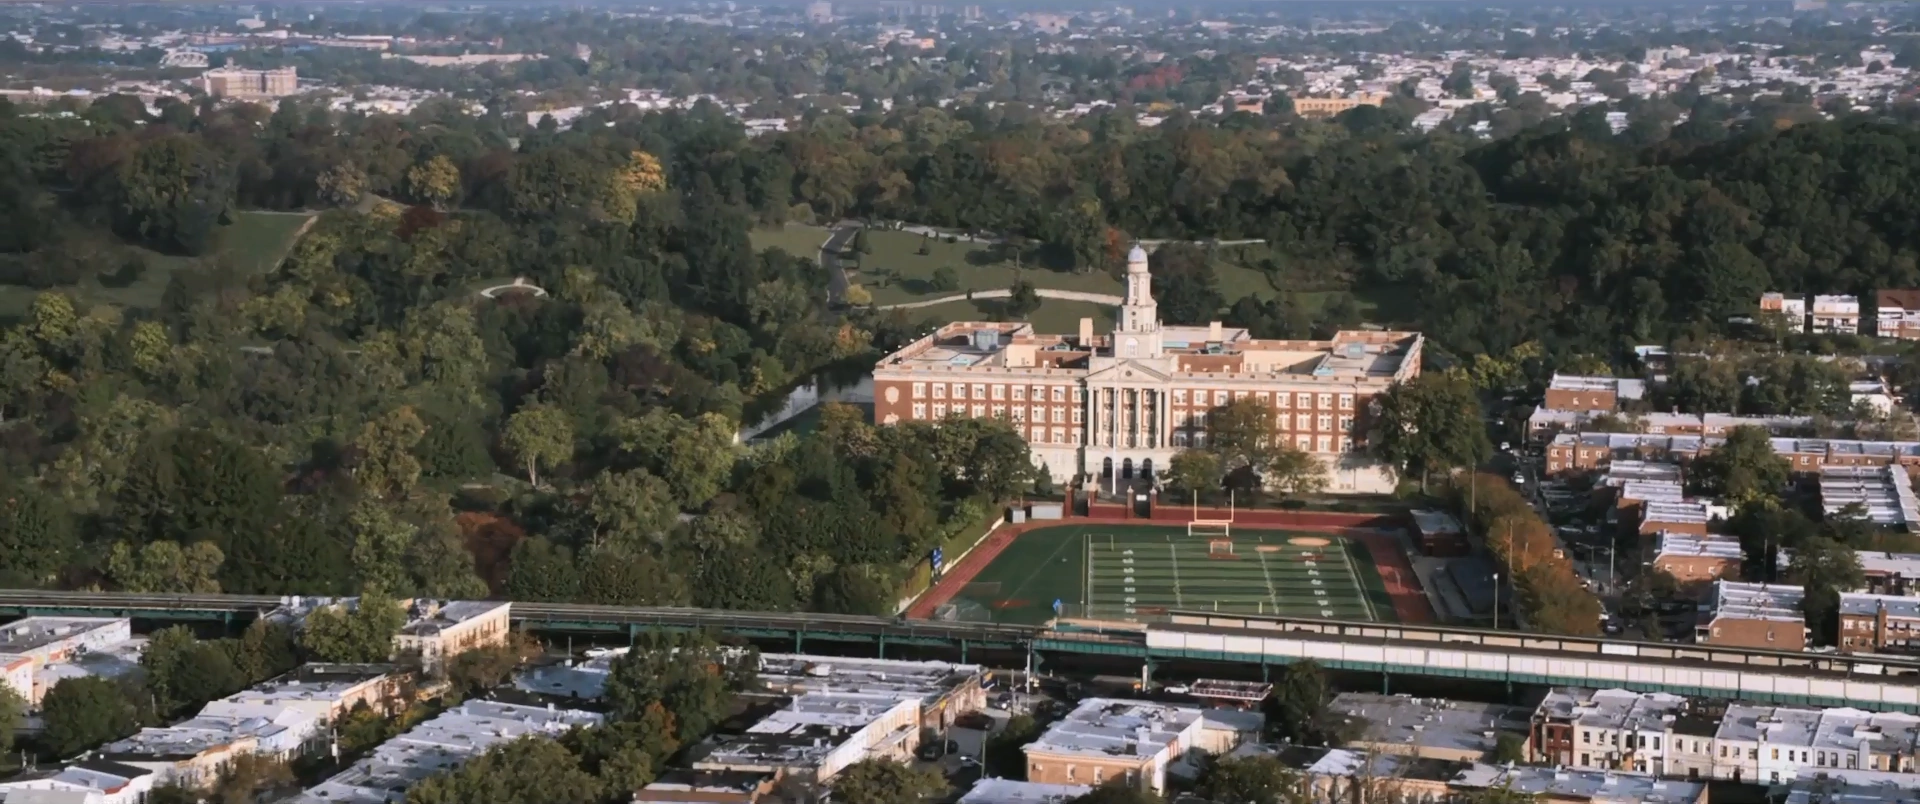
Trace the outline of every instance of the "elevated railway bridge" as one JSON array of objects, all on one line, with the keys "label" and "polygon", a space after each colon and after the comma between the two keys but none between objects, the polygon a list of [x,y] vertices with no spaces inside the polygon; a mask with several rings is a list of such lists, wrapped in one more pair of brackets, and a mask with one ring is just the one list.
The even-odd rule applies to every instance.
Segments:
[{"label": "elevated railway bridge", "polygon": [[[1335,670],[1515,684],[1611,687],[1773,703],[1920,713],[1920,658],[1805,653],[1536,634],[1497,630],[1176,611],[1141,623],[1061,620],[1042,626],[920,620],[880,617],[514,602],[511,618],[523,628],[534,632],[629,638],[652,629],[697,629],[790,646],[797,652],[825,643],[871,645],[883,657],[890,647],[931,647],[966,660],[969,654],[1017,652],[1036,662],[1076,656],[1134,660],[1150,670],[1156,662],[1215,663],[1268,671],[1307,658]],[[248,621],[283,604],[281,597],[207,594],[180,595],[0,590],[0,616],[121,616],[154,623]]]}]

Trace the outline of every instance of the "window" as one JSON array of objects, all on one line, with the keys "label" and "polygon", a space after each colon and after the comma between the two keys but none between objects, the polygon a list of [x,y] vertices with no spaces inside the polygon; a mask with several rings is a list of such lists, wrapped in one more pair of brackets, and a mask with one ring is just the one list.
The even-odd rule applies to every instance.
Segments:
[{"label": "window", "polygon": [[1340,416],[1338,419],[1338,430],[1343,433],[1352,431],[1353,423],[1353,417],[1349,416]]},{"label": "window", "polygon": [[997,384],[992,387],[992,399],[997,401],[1005,399],[1006,386]]},{"label": "window", "polygon": [[1093,771],[1093,784],[1097,786],[1101,784],[1103,780],[1103,767],[1096,766]]},{"label": "window", "polygon": [[911,388],[911,398],[916,399],[920,399],[925,397],[926,389],[926,383],[922,382],[914,382]]},{"label": "window", "polygon": [[1344,393],[1339,395],[1338,400],[1339,409],[1344,410],[1351,410],[1353,406],[1353,395]]},{"label": "window", "polygon": [[1316,429],[1324,431],[1332,428],[1332,416],[1328,414],[1319,414],[1316,418]]},{"label": "window", "polygon": [[967,399],[967,385],[960,383],[955,383],[953,390],[953,399]]},{"label": "window", "polygon": [[1296,435],[1296,446],[1302,451],[1311,449],[1312,436],[1304,434]]},{"label": "window", "polygon": [[1137,356],[1138,346],[1138,339],[1129,337],[1125,345],[1124,356],[1129,357],[1133,357]]},{"label": "window", "polygon": [[1275,405],[1277,409],[1285,410],[1291,408],[1291,395],[1284,392],[1274,394]]},{"label": "window", "polygon": [[1187,402],[1187,392],[1183,389],[1176,389],[1172,391],[1172,400],[1174,405],[1185,405]]},{"label": "window", "polygon": [[1074,765],[1068,765],[1066,769],[1066,777],[1071,780],[1075,778],[1076,768]]},{"label": "window", "polygon": [[1297,407],[1305,409],[1311,407],[1312,401],[1312,394],[1302,392],[1295,395]]},{"label": "window", "polygon": [[1051,428],[1051,439],[1052,443],[1063,443],[1065,440],[1065,432],[1063,428],[1057,427]]},{"label": "window", "polygon": [[1332,406],[1332,399],[1333,395],[1329,393],[1321,393],[1317,395],[1316,406],[1321,409],[1330,409]]},{"label": "window", "polygon": [[1246,398],[1248,392],[1241,390],[1237,390],[1233,392],[1233,399],[1238,400]]},{"label": "window", "polygon": [[1857,755],[1850,754],[1846,756],[1846,769],[1858,769],[1858,759]]},{"label": "window", "polygon": [[[947,406],[942,403],[938,403],[933,406],[933,415],[935,419],[944,418],[947,414]],[[941,386],[936,386],[937,388]]]},{"label": "window", "polygon": [[1052,421],[1055,423],[1063,423],[1065,419],[1064,413],[1065,409],[1061,407],[1054,407],[1052,410]]},{"label": "window", "polygon": [[1072,444],[1077,445],[1081,444],[1081,431],[1077,429],[1069,431],[1070,439]]},{"label": "window", "polygon": [[971,417],[978,418],[985,416],[985,406],[980,404],[976,404],[971,406]]},{"label": "window", "polygon": [[1338,439],[1338,450],[1343,453],[1351,451],[1351,442],[1349,438],[1343,436]]},{"label": "window", "polygon": [[925,417],[926,407],[926,403],[914,403],[912,407],[912,417],[916,419],[920,419]]},{"label": "window", "polygon": [[1006,418],[1006,406],[1002,405],[993,405],[991,412],[993,417],[998,418]]},{"label": "window", "polygon": [[1012,389],[1012,401],[1024,401],[1026,397],[1026,386],[1014,386]]},{"label": "window", "polygon": [[1584,766],[1590,764],[1590,755],[1586,753],[1582,753],[1580,756],[1580,765]]},{"label": "window", "polygon": [[1056,402],[1061,402],[1065,400],[1065,386],[1053,386],[1051,392],[1051,401]]},{"label": "window", "polygon": [[[1661,749],[1661,738],[1657,736],[1652,737],[1653,749],[1657,751]],[[1645,738],[1643,738],[1644,743]]]},{"label": "window", "polygon": [[1175,447],[1180,448],[1186,448],[1188,440],[1186,433],[1175,431],[1172,436],[1172,442]]},{"label": "window", "polygon": [[1022,406],[1014,406],[1011,411],[1012,420],[1015,422],[1025,422],[1027,409]]},{"label": "window", "polygon": [[1324,435],[1316,437],[1316,445],[1317,451],[1323,453],[1331,451],[1331,437]]},{"label": "window", "polygon": [[1225,405],[1228,401],[1228,393],[1223,390],[1217,390],[1213,392],[1213,403],[1216,405]]},{"label": "window", "polygon": [[1045,421],[1045,408],[1041,406],[1036,405],[1031,408],[1033,421],[1040,422]]},{"label": "window", "polygon": [[1295,415],[1296,425],[1294,429],[1299,430],[1306,430],[1310,429],[1311,418],[1311,414],[1303,413]]},{"label": "window", "polygon": [[1083,389],[1079,388],[1074,388],[1072,392],[1072,401],[1076,403],[1080,403],[1084,401],[1084,396]]},{"label": "window", "polygon": [[987,397],[985,384],[977,383],[972,385],[972,398],[978,400],[985,400]]},{"label": "window", "polygon": [[944,399],[946,396],[946,383],[935,383],[932,388],[933,398],[938,399]]},{"label": "window", "polygon": [[1083,423],[1083,418],[1084,412],[1081,408],[1075,407],[1071,409],[1071,422],[1077,425]]}]

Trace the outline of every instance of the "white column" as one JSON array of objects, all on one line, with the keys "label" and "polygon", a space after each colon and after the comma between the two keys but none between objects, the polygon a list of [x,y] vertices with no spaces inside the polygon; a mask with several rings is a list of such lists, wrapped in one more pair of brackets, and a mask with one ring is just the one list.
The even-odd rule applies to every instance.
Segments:
[{"label": "white column", "polygon": [[1163,388],[1158,392],[1160,421],[1159,448],[1171,448],[1170,432],[1171,428],[1171,401],[1170,392]]},{"label": "white column", "polygon": [[1099,417],[1100,403],[1097,388],[1090,386],[1086,389],[1087,406],[1085,432],[1086,432],[1085,443],[1090,447],[1098,445]]}]

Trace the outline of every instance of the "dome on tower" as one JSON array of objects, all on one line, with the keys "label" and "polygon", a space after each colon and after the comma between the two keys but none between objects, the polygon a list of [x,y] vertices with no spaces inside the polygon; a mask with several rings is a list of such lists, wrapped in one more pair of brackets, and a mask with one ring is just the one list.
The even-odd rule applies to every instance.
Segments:
[{"label": "dome on tower", "polygon": [[1148,255],[1142,246],[1135,244],[1128,254],[1127,261],[1130,269],[1138,265],[1143,271],[1148,262]]}]

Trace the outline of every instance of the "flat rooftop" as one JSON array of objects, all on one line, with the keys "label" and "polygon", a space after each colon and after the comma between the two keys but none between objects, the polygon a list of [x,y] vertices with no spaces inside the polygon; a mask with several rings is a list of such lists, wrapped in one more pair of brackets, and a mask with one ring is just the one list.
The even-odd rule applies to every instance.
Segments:
[{"label": "flat rooftop", "polygon": [[0,654],[20,654],[29,653],[67,640],[79,638],[88,633],[117,628],[124,629],[130,628],[129,620],[122,618],[72,617],[28,617],[0,626]]},{"label": "flat rooftop", "polygon": [[1889,527],[1920,527],[1920,499],[1914,492],[1911,479],[1905,468],[1897,464],[1884,466],[1822,466],[1820,476],[1820,492],[1823,511],[1829,516],[1838,514],[1854,505],[1873,523]]},{"label": "flat rooftop", "polygon": [[1694,500],[1669,501],[1663,500],[1646,500],[1642,512],[1642,522],[1650,522],[1684,524],[1704,524],[1711,521],[1711,510],[1706,502]]},{"label": "flat rooftop", "polygon": [[1662,731],[1666,724],[1675,722],[1688,707],[1687,698],[1665,693],[1643,693],[1620,689],[1598,689],[1571,687],[1552,688],[1535,711],[1544,717],[1576,723],[1585,727],[1617,730]]},{"label": "flat rooftop", "polygon": [[[802,694],[747,729],[743,734],[725,738],[709,755],[694,764],[698,769],[779,769],[808,768],[819,765],[845,741],[904,707],[917,710],[920,695],[910,693],[891,695],[822,692]],[[896,733],[882,738],[875,743],[901,738],[920,727],[916,716]]]},{"label": "flat rooftop", "polygon": [[1690,804],[1703,798],[1706,790],[1705,783],[1659,779],[1655,777],[1595,771],[1586,771],[1520,766],[1510,767],[1476,764],[1456,775],[1452,781],[1453,787],[1476,789],[1504,788],[1529,797],[1537,796],[1552,800],[1585,800],[1593,802],[1647,802],[1651,804]]},{"label": "flat rooftop", "polygon": [[302,666],[288,673],[236,693],[221,700],[268,705],[310,702],[335,702],[361,688],[368,682],[384,678],[396,672],[396,666],[380,664],[337,664],[317,663]]},{"label": "flat rooftop", "polygon": [[596,725],[603,720],[599,714],[574,710],[514,705],[488,701],[468,701],[380,745],[368,757],[292,800],[298,804],[401,804],[406,790],[421,779],[459,767],[494,744],[528,736],[556,737],[575,727]]},{"label": "flat rooftop", "polygon": [[1204,712],[1199,708],[1136,700],[1090,698],[1084,700],[1067,716],[1051,725],[1039,739],[1027,746],[1027,752],[1058,756],[1077,756],[1100,757],[1129,756],[1148,757],[1164,751],[1182,735],[1201,721]]},{"label": "flat rooftop", "polygon": [[1616,488],[1631,483],[1660,484],[1671,484],[1677,487],[1682,481],[1681,467],[1676,463],[1638,460],[1615,460],[1608,465],[1606,473],[1599,479],[1598,484]]},{"label": "flat rooftop", "polygon": [[470,621],[510,610],[511,603],[500,601],[416,601],[410,606],[409,621],[400,629],[400,634],[415,636],[432,636]]},{"label": "flat rooftop", "polygon": [[1090,786],[1035,783],[999,778],[983,778],[958,800],[958,804],[1060,804],[1087,794],[1092,790]]},{"label": "flat rooftop", "polygon": [[1884,610],[1890,618],[1912,619],[1920,618],[1920,598],[1895,595],[1856,593],[1841,593],[1839,600],[1839,613],[1849,615],[1873,617]]},{"label": "flat rooftop", "polygon": [[1703,536],[1661,530],[1658,537],[1657,558],[1705,558],[1726,559],[1738,561],[1745,558],[1738,538],[1719,534],[1710,534]]},{"label": "flat rooftop", "polygon": [[1710,605],[1713,616],[1735,619],[1804,622],[1804,616],[1799,608],[1805,591],[1800,586],[1735,582],[1722,580],[1715,583]]},{"label": "flat rooftop", "polygon": [[1434,509],[1414,509],[1411,513],[1417,527],[1424,534],[1464,534],[1464,528],[1457,518],[1445,511]]},{"label": "flat rooftop", "polygon": [[1870,576],[1897,576],[1911,578],[1920,578],[1920,554],[1873,551],[1854,551],[1864,573]]},{"label": "flat rooftop", "polygon": [[834,692],[916,696],[929,705],[954,690],[982,678],[986,671],[982,666],[935,661],[908,661],[833,657],[797,654],[761,654],[758,679],[767,689],[788,694],[815,692]]},{"label": "flat rooftop", "polygon": [[[145,728],[133,736],[110,743],[99,750],[102,756],[119,761],[190,758],[212,750],[251,740],[264,744],[282,742],[301,743],[305,736],[319,728],[317,716],[288,707],[259,707],[241,706],[235,714],[209,714],[205,712],[185,721],[165,727]],[[220,709],[217,701],[208,709]]]},{"label": "flat rooftop", "polygon": [[1329,713],[1351,719],[1364,719],[1367,723],[1355,742],[1378,746],[1390,745],[1473,753],[1489,752],[1494,748],[1498,731],[1504,730],[1525,732],[1530,712],[1517,707],[1442,699],[1367,693],[1341,693],[1329,705]]},{"label": "flat rooftop", "polygon": [[1586,392],[1610,392],[1622,399],[1641,399],[1645,397],[1646,384],[1643,380],[1596,376],[1566,375],[1555,373],[1550,382],[1548,390]]},{"label": "flat rooftop", "polygon": [[[1266,340],[1252,338],[1246,329],[1223,327],[1216,334],[1210,326],[1165,325],[1162,329],[1162,357],[1173,371],[1219,376],[1274,377],[1283,376],[1334,381],[1368,381],[1384,383],[1403,377],[1405,368],[1418,361],[1424,340],[1419,333],[1357,330],[1336,332],[1330,340]],[[954,322],[881,359],[878,370],[965,372],[980,370],[1010,370],[1073,377],[1095,368],[1095,362],[1118,359],[1111,334],[1095,335],[1085,341],[1078,335],[1045,335],[1035,333],[1030,324],[1001,322]]]}]

